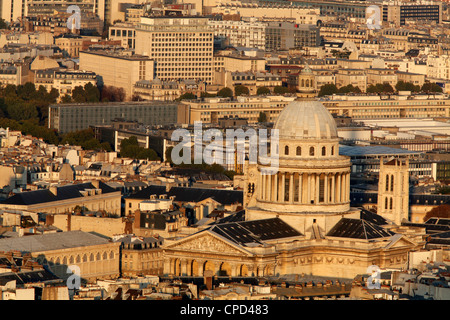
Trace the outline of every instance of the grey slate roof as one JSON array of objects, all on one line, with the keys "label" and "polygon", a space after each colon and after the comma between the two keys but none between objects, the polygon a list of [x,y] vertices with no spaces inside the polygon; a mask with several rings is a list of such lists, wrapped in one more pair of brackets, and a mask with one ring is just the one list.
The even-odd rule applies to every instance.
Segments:
[{"label": "grey slate roof", "polygon": [[328,232],[327,236],[338,237],[350,238],[363,239],[370,239],[388,237],[394,235],[389,232],[381,227],[371,222],[364,220],[357,219],[341,218],[337,224]]},{"label": "grey slate roof", "polygon": [[151,185],[146,188],[128,197],[131,199],[149,199],[151,195],[156,195],[167,194],[167,197],[175,196],[174,201],[187,202],[199,202],[209,198],[211,198],[220,203],[225,205],[239,203],[243,204],[243,191],[218,189],[199,188],[181,187],[173,187],[167,192],[165,186]]},{"label": "grey slate roof", "polygon": [[266,219],[218,224],[206,230],[209,230],[219,235],[240,245],[257,244],[261,244],[265,241],[290,237],[302,236],[302,234],[290,226],[282,220],[278,218],[269,218],[271,219]]},{"label": "grey slate roof", "polygon": [[[83,195],[79,192],[88,189],[95,189],[95,187],[92,183],[88,182],[89,183],[84,183],[68,185],[62,186],[57,188],[57,195],[55,195],[48,189],[43,189],[32,191],[18,193],[11,197],[1,202],[2,204],[21,205],[30,205],[49,202],[83,197]],[[103,194],[117,191],[104,183],[100,181],[99,186]]]},{"label": "grey slate roof", "polygon": [[7,251],[16,250],[22,252],[35,252],[48,251],[80,247],[99,245],[109,243],[109,241],[93,234],[76,230],[78,231],[74,231],[51,233],[40,235],[32,235],[14,238],[10,238],[0,239],[0,251]]}]

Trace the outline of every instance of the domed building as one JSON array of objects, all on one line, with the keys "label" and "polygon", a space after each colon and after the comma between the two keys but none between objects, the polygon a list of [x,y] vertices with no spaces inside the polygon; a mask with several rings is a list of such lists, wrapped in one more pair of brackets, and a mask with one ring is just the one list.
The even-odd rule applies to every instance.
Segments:
[{"label": "domed building", "polygon": [[278,130],[279,142],[279,169],[275,174],[266,174],[269,170],[263,165],[248,166],[249,183],[254,183],[258,186],[253,195],[246,194],[244,199],[248,201],[247,210],[247,219],[252,220],[273,217],[277,216],[301,232],[305,234],[314,221],[319,226],[319,230],[323,233],[327,231],[344,215],[358,215],[358,211],[350,210],[350,176],[351,166],[349,158],[339,155],[339,141],[336,124],[333,118],[326,108],[319,101],[295,101],[287,106],[280,114],[273,129]]},{"label": "domed building", "polygon": [[264,163],[271,163],[260,156],[258,163],[244,165],[244,219],[219,221],[206,229],[168,244],[165,249],[165,273],[177,275],[202,275],[207,269],[218,275],[241,276],[264,276],[288,274],[307,274],[329,277],[353,278],[358,274],[366,273],[368,266],[400,268],[406,266],[409,251],[421,248],[424,242],[420,234],[416,236],[401,234],[398,226],[378,215],[361,209],[350,207],[350,158],[339,155],[339,140],[334,119],[325,107],[318,101],[292,101],[280,114],[274,127],[278,131],[279,143],[271,149],[277,150],[279,161],[277,170]]}]

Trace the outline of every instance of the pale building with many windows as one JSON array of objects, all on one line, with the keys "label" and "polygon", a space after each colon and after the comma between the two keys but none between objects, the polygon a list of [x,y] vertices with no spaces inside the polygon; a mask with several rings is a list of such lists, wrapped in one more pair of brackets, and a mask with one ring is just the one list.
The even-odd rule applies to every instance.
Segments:
[{"label": "pale building with many windows", "polygon": [[97,75],[93,72],[89,72],[81,70],[69,70],[48,69],[44,70],[36,70],[35,75],[34,83],[37,91],[41,85],[42,86],[45,87],[48,93],[54,87],[59,93],[58,101],[61,101],[62,97],[66,95],[71,95],[73,90],[78,86],[84,87],[86,84],[90,83],[94,86],[98,85],[97,84]]},{"label": "pale building with many windows", "polygon": [[113,86],[119,88],[123,88],[126,94],[125,101],[131,101],[133,93],[133,87],[136,82],[142,80],[152,81],[154,77],[154,61],[150,57],[141,55],[132,54],[131,52],[92,50],[88,50],[80,52],[80,69],[95,72],[99,77],[99,85]]},{"label": "pale building with many windows", "polygon": [[178,123],[194,124],[195,121],[202,121],[208,123],[218,123],[219,119],[224,117],[233,118],[241,118],[245,119],[250,123],[257,123],[261,112],[266,114],[268,122],[274,122],[283,108],[296,97],[288,96],[266,96],[262,97],[256,96],[248,96],[250,97],[238,96],[235,101],[228,98],[221,98],[217,97],[211,98],[205,98],[202,100],[184,100],[179,107],[178,118]]},{"label": "pale building with many windows", "polygon": [[213,27],[215,36],[224,36],[228,38],[230,45],[241,47],[256,48],[261,50],[265,50],[266,46],[265,34],[266,24],[260,21],[256,18],[247,18],[244,17],[240,20],[222,19],[223,20],[215,19],[211,19],[208,24]]},{"label": "pale building with many windows", "polygon": [[193,17],[189,16],[175,17],[164,16],[162,17],[142,17],[140,22],[136,28],[136,42],[135,50],[137,54],[145,55],[156,62],[156,76],[162,81],[186,79],[200,80],[208,83],[212,83],[213,77],[213,60],[214,32],[208,22],[208,18],[204,17]]}]

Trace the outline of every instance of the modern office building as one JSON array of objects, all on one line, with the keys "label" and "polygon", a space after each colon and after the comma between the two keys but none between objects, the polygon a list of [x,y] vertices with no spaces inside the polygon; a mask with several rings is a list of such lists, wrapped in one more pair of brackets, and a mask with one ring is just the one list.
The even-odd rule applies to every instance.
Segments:
[{"label": "modern office building", "polygon": [[207,83],[212,83],[213,77],[213,62],[214,32],[212,28],[208,23],[208,17],[178,16],[180,17],[163,16],[159,17],[142,17],[140,22],[136,28],[136,32],[135,53],[148,56],[156,62],[156,75],[161,81],[186,79],[201,80]]},{"label": "modern office building", "polygon": [[409,118],[419,118],[450,117],[450,101],[447,94],[406,94],[397,95],[357,95],[347,96],[339,95],[327,96],[320,99],[326,108],[332,113],[351,117],[356,120],[368,119]]},{"label": "modern office building", "polygon": [[145,125],[168,125],[178,123],[177,113],[178,109],[178,103],[174,102],[147,101],[145,102],[118,102],[110,103],[78,104],[54,104],[49,106],[49,120],[48,127],[56,130],[61,133],[71,132],[86,129],[91,126],[100,125],[109,125],[112,120],[120,118],[132,121],[137,121]]},{"label": "modern office building", "polygon": [[80,52],[80,69],[95,72],[99,77],[99,85],[111,86],[124,89],[126,95],[125,100],[128,101],[132,99],[133,91],[133,87],[136,82],[142,80],[152,81],[154,77],[154,61],[147,56],[132,54],[132,52],[119,50],[115,51],[97,50],[93,49]]},{"label": "modern office building", "polygon": [[27,4],[27,0],[3,0],[1,1],[0,2],[0,18],[6,21],[7,22],[11,22],[15,21],[19,18],[27,14],[27,10],[28,8]]},{"label": "modern office building", "polygon": [[405,25],[407,20],[416,21],[426,21],[440,23],[442,22],[442,4],[438,2],[433,2],[430,1],[426,2],[413,2],[409,3],[403,2],[389,2],[383,3],[382,10],[382,15],[383,21],[393,23],[397,26]]}]

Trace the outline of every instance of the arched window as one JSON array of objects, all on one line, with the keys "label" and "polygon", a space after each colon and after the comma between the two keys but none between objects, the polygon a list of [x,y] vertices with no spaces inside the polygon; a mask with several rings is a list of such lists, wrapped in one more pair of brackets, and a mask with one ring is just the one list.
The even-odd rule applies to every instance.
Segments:
[{"label": "arched window", "polygon": [[83,256],[83,262],[87,262],[87,256],[85,253]]},{"label": "arched window", "polygon": [[325,156],[326,154],[326,147],[322,147],[322,156]]},{"label": "arched window", "polygon": [[305,85],[304,79],[302,79],[301,82],[301,87],[304,87]]},{"label": "arched window", "polygon": [[309,152],[310,156],[314,156],[315,152],[314,147],[310,147],[310,148]]},{"label": "arched window", "polygon": [[386,182],[385,191],[389,191],[389,175],[386,175]]},{"label": "arched window", "polygon": [[385,198],[385,209],[389,208],[388,207],[388,198]]},{"label": "arched window", "polygon": [[105,251],[103,254],[103,260],[106,260],[107,258],[107,254]]},{"label": "arched window", "polygon": [[393,191],[394,185],[394,175],[391,175],[391,183],[390,181],[391,185],[391,191]]},{"label": "arched window", "polygon": [[331,149],[331,155],[334,155],[334,146],[332,146]]},{"label": "arched window", "polygon": [[394,208],[393,207],[393,198],[390,198],[390,209]]},{"label": "arched window", "polygon": [[305,86],[305,87],[309,87],[309,79],[306,79]]},{"label": "arched window", "polygon": [[92,252],[90,255],[90,260],[91,262],[94,261],[94,256]]},{"label": "arched window", "polygon": [[110,255],[110,259],[114,259],[114,253],[115,252],[111,251],[109,257]]},{"label": "arched window", "polygon": [[296,149],[296,155],[300,156],[301,154],[301,148],[299,145]]},{"label": "arched window", "polygon": [[77,254],[76,261],[78,263],[82,262],[81,261],[81,257],[78,255]]},{"label": "arched window", "polygon": [[285,146],[285,155],[289,155],[289,147],[287,146]]}]

